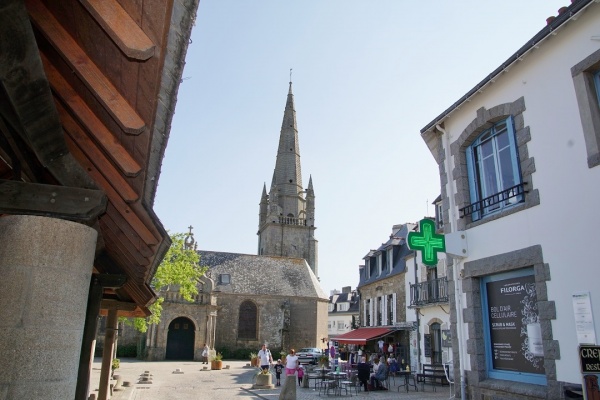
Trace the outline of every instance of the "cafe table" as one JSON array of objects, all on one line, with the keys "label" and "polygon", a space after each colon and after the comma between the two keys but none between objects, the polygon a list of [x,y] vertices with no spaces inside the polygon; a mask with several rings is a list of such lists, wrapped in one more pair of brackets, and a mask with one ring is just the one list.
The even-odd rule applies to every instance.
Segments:
[{"label": "cafe table", "polygon": [[347,379],[347,374],[346,372],[334,371],[335,372],[331,372],[327,373],[327,376],[332,377],[334,381],[334,395],[341,395],[341,388],[340,381],[344,379]]},{"label": "cafe table", "polygon": [[[409,390],[409,386],[413,386],[416,392],[417,391],[418,391],[415,374],[414,373],[410,371],[401,370],[395,372],[395,375],[399,377],[404,377],[404,383],[398,385],[398,392],[400,389],[400,387],[405,387],[407,393]],[[410,381],[411,377],[412,379],[412,384]]]}]

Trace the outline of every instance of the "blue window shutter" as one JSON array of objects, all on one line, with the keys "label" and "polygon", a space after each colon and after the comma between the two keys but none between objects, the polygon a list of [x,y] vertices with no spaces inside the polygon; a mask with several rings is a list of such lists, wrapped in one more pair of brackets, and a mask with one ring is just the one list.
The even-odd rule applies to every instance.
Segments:
[{"label": "blue window shutter", "polygon": [[595,88],[598,102],[598,106],[600,109],[600,70],[599,70],[594,73],[594,80]]},{"label": "blue window shutter", "polygon": [[[478,194],[478,178],[475,172],[474,165],[473,147],[477,141],[466,149],[466,159],[467,163],[468,179],[470,195],[470,199],[472,204],[480,200]],[[474,221],[479,219],[481,214],[477,211],[472,213],[472,220]]]}]

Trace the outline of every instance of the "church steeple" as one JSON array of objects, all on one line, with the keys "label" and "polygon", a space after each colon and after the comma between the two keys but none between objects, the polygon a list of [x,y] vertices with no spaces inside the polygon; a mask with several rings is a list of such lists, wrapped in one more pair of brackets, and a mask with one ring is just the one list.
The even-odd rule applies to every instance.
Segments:
[{"label": "church steeple", "polygon": [[317,276],[317,241],[314,237],[315,226],[314,221],[314,193],[311,176],[309,183],[309,188],[303,190],[296,114],[291,80],[290,81],[280,134],[275,167],[269,193],[266,196],[266,186],[264,186],[260,204],[259,231],[259,244],[258,254],[302,258],[306,260]]},{"label": "church steeple", "polygon": [[280,134],[275,167],[272,185],[277,188],[279,197],[279,204],[283,209],[284,215],[292,214],[294,217],[298,217],[303,208],[303,203],[299,201],[298,194],[303,191],[300,158],[300,154],[297,125],[296,120],[296,112],[294,106],[294,99],[292,91],[292,82],[290,82],[287,98]]}]

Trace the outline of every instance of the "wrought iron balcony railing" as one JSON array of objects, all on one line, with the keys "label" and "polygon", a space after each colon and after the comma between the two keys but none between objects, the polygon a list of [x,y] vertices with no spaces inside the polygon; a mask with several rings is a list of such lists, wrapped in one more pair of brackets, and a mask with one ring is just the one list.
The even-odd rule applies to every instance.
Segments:
[{"label": "wrought iron balcony railing", "polygon": [[447,279],[445,277],[410,285],[410,292],[411,300],[410,305],[414,307],[418,307],[426,305],[441,303],[446,303],[449,301],[448,296],[448,284]]},{"label": "wrought iron balcony railing", "polygon": [[511,187],[493,195],[471,204],[463,208],[459,209],[460,214],[460,218],[470,215],[478,216],[477,218],[510,205],[523,201],[524,197],[523,194],[528,192],[524,188],[524,184],[522,183],[515,186]]}]

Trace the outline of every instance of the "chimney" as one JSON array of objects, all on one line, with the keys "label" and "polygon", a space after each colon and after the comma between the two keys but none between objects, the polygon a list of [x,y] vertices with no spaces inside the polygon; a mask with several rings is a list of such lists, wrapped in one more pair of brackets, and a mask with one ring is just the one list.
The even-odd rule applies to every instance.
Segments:
[{"label": "chimney", "polygon": [[345,286],[347,287],[342,287],[342,293],[351,293],[351,286]]}]

